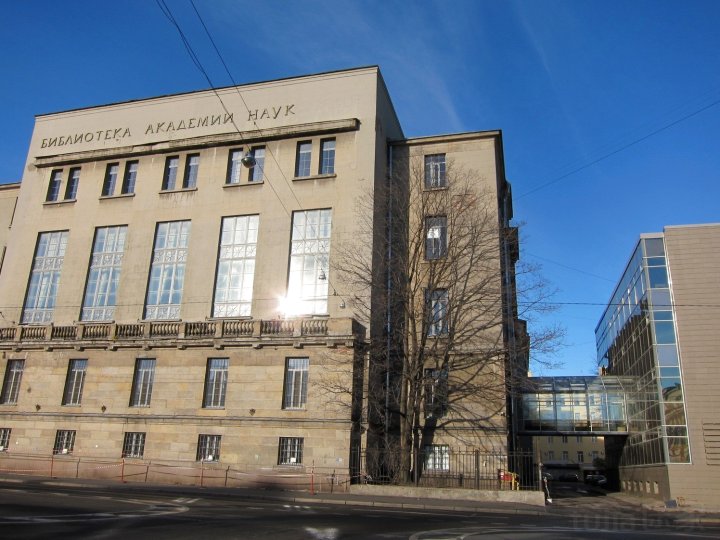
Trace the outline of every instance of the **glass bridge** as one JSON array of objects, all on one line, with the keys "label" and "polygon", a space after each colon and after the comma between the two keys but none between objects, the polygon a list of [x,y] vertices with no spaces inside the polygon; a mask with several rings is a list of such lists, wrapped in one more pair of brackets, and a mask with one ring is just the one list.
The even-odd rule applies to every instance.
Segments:
[{"label": "glass bridge", "polygon": [[557,434],[620,435],[627,434],[628,395],[636,383],[634,377],[601,376],[572,376],[568,377],[532,377],[527,379],[521,396],[522,410],[519,432],[524,435]]}]

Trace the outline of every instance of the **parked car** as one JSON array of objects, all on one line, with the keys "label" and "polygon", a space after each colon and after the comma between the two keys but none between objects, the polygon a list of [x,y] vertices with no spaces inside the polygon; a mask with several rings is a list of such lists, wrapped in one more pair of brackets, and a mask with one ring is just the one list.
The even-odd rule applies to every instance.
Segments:
[{"label": "parked car", "polygon": [[607,480],[605,476],[600,474],[590,474],[585,479],[585,483],[592,485],[601,486],[607,484]]},{"label": "parked car", "polygon": [[559,480],[559,481],[564,482],[578,482],[579,478],[577,474],[571,473],[568,473],[560,475]]}]

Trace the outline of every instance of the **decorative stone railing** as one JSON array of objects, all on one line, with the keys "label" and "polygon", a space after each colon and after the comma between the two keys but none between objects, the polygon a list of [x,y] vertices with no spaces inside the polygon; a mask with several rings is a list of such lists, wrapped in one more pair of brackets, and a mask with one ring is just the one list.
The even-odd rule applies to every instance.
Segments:
[{"label": "decorative stone railing", "polygon": [[300,343],[307,339],[322,337],[336,338],[343,342],[364,338],[365,328],[351,318],[333,319],[304,318],[299,319],[255,320],[222,319],[207,321],[148,321],[133,323],[90,323],[80,322],[70,325],[23,325],[0,328],[0,348],[27,346],[33,347],[86,346],[105,343],[109,346],[120,346],[132,343],[152,346],[177,342],[178,346],[189,346],[212,343],[221,345],[225,342],[239,341],[255,345],[278,339],[289,340],[294,343]]}]

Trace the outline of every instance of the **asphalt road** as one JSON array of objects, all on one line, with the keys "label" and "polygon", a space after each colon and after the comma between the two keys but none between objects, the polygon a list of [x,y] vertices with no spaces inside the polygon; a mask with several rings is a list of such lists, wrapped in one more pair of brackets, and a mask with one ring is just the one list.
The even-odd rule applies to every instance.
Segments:
[{"label": "asphalt road", "polygon": [[644,539],[655,538],[719,538],[720,529],[675,525],[666,518],[614,503],[596,493],[583,493],[582,486],[558,487],[553,506],[534,512],[519,513],[515,510],[495,507],[492,512],[475,511],[461,512],[401,509],[332,504],[294,504],[278,500],[247,500],[228,493],[211,493],[198,488],[134,487],[112,485],[100,486],[85,486],[57,481],[0,483],[0,537],[11,539],[42,539],[58,537],[73,539],[224,539],[308,539],[312,540],[377,539],[448,540],[552,538],[556,540],[584,538]]}]

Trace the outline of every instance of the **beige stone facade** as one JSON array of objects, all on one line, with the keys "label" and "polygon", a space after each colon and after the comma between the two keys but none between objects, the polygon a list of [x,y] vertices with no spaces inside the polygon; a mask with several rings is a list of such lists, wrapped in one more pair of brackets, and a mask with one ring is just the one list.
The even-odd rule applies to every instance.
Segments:
[{"label": "beige stone facade", "polygon": [[[361,227],[356,201],[387,181],[390,145],[407,145],[378,68],[370,67],[207,91],[174,95],[37,116],[0,278],[0,348],[5,376],[0,404],[0,427],[8,449],[1,460],[14,456],[117,460],[124,456],[135,466],[151,462],[178,465],[209,461],[235,471],[278,473],[317,471],[349,477],[368,424],[363,404],[367,397],[367,340],[382,326],[383,312],[357,311],[352,296],[377,294],[370,288],[350,291],[333,267],[338,247],[369,234],[367,258],[374,261],[373,247],[385,241],[386,201],[376,200],[372,231]],[[480,171],[494,197],[505,190],[500,133],[490,132],[428,139],[427,146]],[[502,452],[507,437],[503,395],[491,408],[497,448]],[[1,219],[16,190],[0,189]],[[242,167],[239,160],[249,152],[255,157],[255,168]],[[328,393],[329,381],[346,392]],[[502,387],[502,368],[495,376]]]},{"label": "beige stone facade", "polygon": [[6,184],[0,186],[0,273],[2,272],[3,264],[12,222],[14,217],[15,209],[20,188],[20,184]]}]

